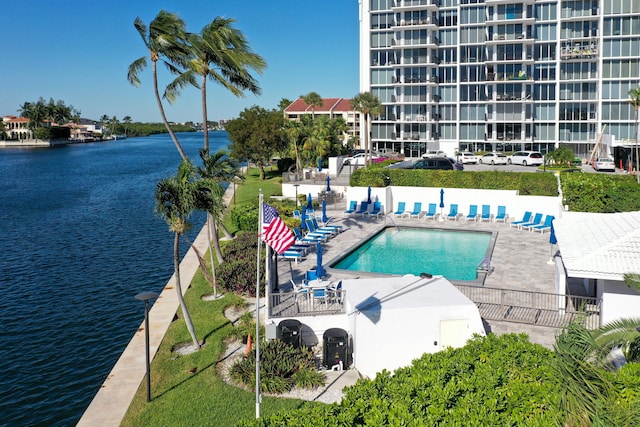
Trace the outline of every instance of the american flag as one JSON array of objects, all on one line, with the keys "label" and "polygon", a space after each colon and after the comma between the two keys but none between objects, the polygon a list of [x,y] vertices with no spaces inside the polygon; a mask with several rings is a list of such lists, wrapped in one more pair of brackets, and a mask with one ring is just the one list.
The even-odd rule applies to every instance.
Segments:
[{"label": "american flag", "polygon": [[295,237],[291,231],[279,216],[277,210],[273,207],[263,203],[263,215],[262,234],[263,240],[273,248],[273,250],[280,254],[284,252],[295,243]]}]

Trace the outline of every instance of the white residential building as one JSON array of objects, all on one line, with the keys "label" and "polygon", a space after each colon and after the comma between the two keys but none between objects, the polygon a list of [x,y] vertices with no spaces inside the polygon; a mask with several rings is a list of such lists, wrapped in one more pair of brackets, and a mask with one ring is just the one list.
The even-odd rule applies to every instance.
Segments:
[{"label": "white residential building", "polygon": [[640,87],[640,0],[364,0],[360,0],[360,91],[370,91],[380,99],[385,108],[383,114],[373,120],[372,138],[374,149],[394,150],[415,158],[428,150],[440,149],[452,154],[457,150],[480,150],[509,151],[530,149],[548,152],[561,145],[569,145],[578,156],[588,157],[601,131],[611,136],[611,154],[627,163],[636,139],[635,113],[627,91]]}]

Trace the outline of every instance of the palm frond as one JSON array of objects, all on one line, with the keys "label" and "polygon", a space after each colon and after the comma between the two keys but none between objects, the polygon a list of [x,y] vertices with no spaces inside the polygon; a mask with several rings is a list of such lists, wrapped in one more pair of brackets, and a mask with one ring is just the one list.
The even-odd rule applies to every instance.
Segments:
[{"label": "palm frond", "polygon": [[129,82],[137,87],[139,87],[141,83],[138,75],[142,70],[146,68],[147,64],[147,60],[146,57],[140,57],[129,65],[128,71],[127,78]]}]

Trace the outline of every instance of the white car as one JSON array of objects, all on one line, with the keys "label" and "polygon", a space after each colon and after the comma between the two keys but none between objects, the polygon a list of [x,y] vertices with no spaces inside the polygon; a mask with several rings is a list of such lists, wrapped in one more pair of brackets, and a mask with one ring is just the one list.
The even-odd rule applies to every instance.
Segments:
[{"label": "white car", "polygon": [[520,151],[512,154],[508,159],[508,164],[519,164],[524,166],[533,165],[542,165],[544,162],[544,157],[541,152],[535,151]]},{"label": "white car", "polygon": [[593,166],[596,171],[615,171],[615,164],[613,159],[609,158],[598,158],[594,161]]},{"label": "white car", "polygon": [[[366,154],[364,153],[360,153],[355,155],[354,156],[345,158],[343,162],[343,165],[355,165],[364,166],[365,164]],[[372,159],[378,159],[380,156],[373,154],[372,153],[371,158]]]},{"label": "white car", "polygon": [[490,152],[492,153],[487,153],[480,157],[478,160],[480,164],[489,164],[493,165],[500,164],[507,165],[507,156],[502,153]]},{"label": "white car", "polygon": [[427,150],[422,156],[422,158],[426,158],[443,157],[447,157],[446,152],[438,150]]},{"label": "white car", "polygon": [[473,154],[474,153],[468,152],[461,152],[458,157],[461,163],[466,164],[477,164],[478,162],[478,157]]}]

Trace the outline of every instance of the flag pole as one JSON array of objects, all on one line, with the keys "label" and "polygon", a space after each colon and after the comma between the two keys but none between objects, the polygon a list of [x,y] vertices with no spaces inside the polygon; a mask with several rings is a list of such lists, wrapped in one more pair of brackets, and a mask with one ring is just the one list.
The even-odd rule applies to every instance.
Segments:
[{"label": "flag pole", "polygon": [[256,323],[255,342],[256,353],[255,356],[255,372],[256,384],[255,388],[256,396],[255,406],[256,410],[256,419],[260,418],[260,406],[261,400],[260,387],[260,353],[259,349],[260,337],[260,320],[259,316],[260,294],[260,262],[263,222],[263,196],[261,188],[259,191],[259,210],[258,233],[257,258],[256,294],[256,306],[255,319]]}]

